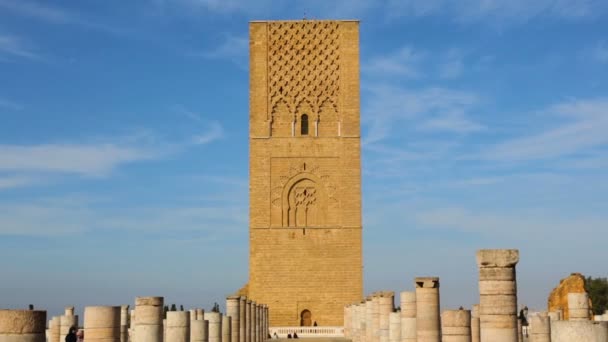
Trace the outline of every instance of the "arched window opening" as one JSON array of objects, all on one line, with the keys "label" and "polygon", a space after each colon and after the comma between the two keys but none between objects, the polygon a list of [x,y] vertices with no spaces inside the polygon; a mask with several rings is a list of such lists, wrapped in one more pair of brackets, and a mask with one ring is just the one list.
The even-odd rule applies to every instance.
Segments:
[{"label": "arched window opening", "polygon": [[309,129],[308,115],[307,114],[303,114],[301,117],[301,135],[308,135]]}]

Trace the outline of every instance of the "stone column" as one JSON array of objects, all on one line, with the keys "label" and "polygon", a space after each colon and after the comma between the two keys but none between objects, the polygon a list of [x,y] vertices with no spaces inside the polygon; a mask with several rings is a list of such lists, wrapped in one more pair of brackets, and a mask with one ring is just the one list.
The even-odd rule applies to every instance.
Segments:
[{"label": "stone column", "polygon": [[522,321],[519,317],[517,320],[517,334],[518,342],[523,342],[523,328]]},{"label": "stone column", "polygon": [[252,301],[251,306],[251,342],[258,342],[258,336],[257,334],[258,332],[257,327],[258,329],[257,320],[257,303],[254,301]]},{"label": "stone column", "polygon": [[164,342],[190,342],[190,323],[191,325],[190,312],[188,311],[167,311],[166,326],[166,337]]},{"label": "stone column", "polygon": [[91,306],[85,307],[84,314],[84,333],[86,342],[120,342],[121,307],[117,306]]},{"label": "stone column", "polygon": [[232,330],[231,317],[224,315],[223,314],[221,318],[222,332],[222,342],[228,342],[232,341]]},{"label": "stone column", "polygon": [[442,342],[471,342],[471,312],[468,310],[446,310],[441,314],[442,334]]},{"label": "stone column", "polygon": [[529,342],[551,342],[551,321],[547,313],[540,313],[536,315],[532,315],[530,318],[530,323],[531,329]]},{"label": "stone column", "polygon": [[400,342],[401,338],[401,314],[398,312],[391,312],[389,316],[389,341],[392,342]]},{"label": "stone column", "polygon": [[405,291],[400,293],[401,319],[401,342],[416,342],[417,338],[416,319],[416,292]]},{"label": "stone column", "polygon": [[128,338],[129,318],[129,305],[122,305],[121,308],[121,313],[120,332],[121,336],[120,337],[120,341],[123,342],[128,342]]},{"label": "stone column", "polygon": [[375,294],[372,294],[372,342],[380,342],[380,312],[379,297],[377,293],[373,293]]},{"label": "stone column", "polygon": [[247,325],[246,318],[246,299],[244,296],[240,296],[242,297],[239,297],[239,319],[240,323],[239,328],[239,342],[246,342],[246,333],[245,333]]},{"label": "stone column", "polygon": [[264,341],[268,340],[269,332],[269,312],[268,305],[266,304],[264,304],[264,335],[263,341]]},{"label": "stone column", "polygon": [[64,315],[59,317],[60,325],[59,334],[59,338],[60,342],[63,342],[68,334],[71,328],[74,327],[78,328],[78,316],[74,315],[74,307],[70,306],[65,308]]},{"label": "stone column", "polygon": [[351,328],[352,324],[351,320],[352,318],[351,310],[352,306],[353,305],[349,304],[345,306],[344,305],[343,311],[344,331],[344,337],[353,340],[353,336]]},{"label": "stone column", "polygon": [[568,293],[568,300],[569,320],[574,321],[580,321],[589,320],[589,299],[587,293]]},{"label": "stone column", "polygon": [[477,262],[479,269],[480,311],[480,342],[518,342],[517,323],[517,290],[515,266],[519,260],[519,250],[478,250],[477,255]]},{"label": "stone column", "polygon": [[380,292],[378,295],[379,321],[379,328],[380,332],[379,337],[380,342],[389,342],[390,326],[390,315],[394,310],[394,292],[390,292]]},{"label": "stone column", "polygon": [[231,296],[226,299],[226,315],[231,318],[231,342],[239,342],[240,336],[240,312],[239,308],[240,304],[240,296]]},{"label": "stone column", "polygon": [[358,342],[365,342],[366,340],[367,333],[366,310],[366,303],[367,303],[364,299],[358,306],[358,313],[357,313],[359,324],[357,327],[358,331]]},{"label": "stone column", "polygon": [[474,305],[472,306],[471,319],[471,332],[472,342],[480,342],[480,326],[479,309],[479,305]]},{"label": "stone column", "polygon": [[13,342],[45,342],[46,338],[45,334],[47,315],[46,311],[36,310],[8,310],[0,309],[0,341]]},{"label": "stone column", "polygon": [[371,295],[366,298],[365,308],[365,318],[366,330],[365,341],[368,342],[373,342],[373,333],[374,335],[373,328],[373,296]]},{"label": "stone column", "polygon": [[251,334],[252,328],[252,312],[251,310],[252,304],[251,300],[246,300],[246,308],[245,313],[246,317],[245,320],[246,324],[245,337],[245,342],[252,342],[251,336],[253,335]]},{"label": "stone column", "polygon": [[417,332],[417,342],[440,342],[440,338],[441,334],[440,329],[440,302],[439,281],[439,277],[415,277],[416,295],[416,310],[417,320],[416,324]]},{"label": "stone column", "polygon": [[204,318],[208,323],[208,338],[209,342],[221,342],[222,334],[221,314],[217,312],[204,312]]},{"label": "stone column", "polygon": [[164,309],[163,305],[164,301],[163,297],[137,297],[135,301],[135,337],[134,342],[162,342],[164,333],[163,324]]},{"label": "stone column", "polygon": [[49,323],[49,342],[60,342],[60,316],[56,316],[52,317]]},{"label": "stone column", "polygon": [[190,322],[191,323],[190,330],[191,328],[190,338],[190,342],[208,342],[208,321],[206,321],[201,318]]}]

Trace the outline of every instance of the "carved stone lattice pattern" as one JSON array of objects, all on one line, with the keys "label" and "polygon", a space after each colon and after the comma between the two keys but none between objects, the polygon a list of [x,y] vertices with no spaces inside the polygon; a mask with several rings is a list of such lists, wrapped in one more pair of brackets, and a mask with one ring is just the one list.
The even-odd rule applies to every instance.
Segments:
[{"label": "carved stone lattice pattern", "polygon": [[[339,43],[338,22],[309,21],[304,23],[276,22],[270,23],[269,30],[268,72],[269,76],[269,103],[273,117],[284,115],[294,116],[299,107],[304,106],[311,108],[315,119],[319,114],[320,107],[330,105],[338,112],[339,72]],[[288,113],[282,113],[286,106]]]}]

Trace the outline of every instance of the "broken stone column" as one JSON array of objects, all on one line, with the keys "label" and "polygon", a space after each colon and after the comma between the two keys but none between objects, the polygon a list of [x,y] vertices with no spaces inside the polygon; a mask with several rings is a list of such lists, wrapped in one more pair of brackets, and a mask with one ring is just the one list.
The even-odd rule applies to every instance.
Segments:
[{"label": "broken stone column", "polygon": [[56,316],[52,317],[49,323],[49,342],[60,342],[60,316]]},{"label": "broken stone column", "polygon": [[231,318],[231,342],[239,342],[240,336],[240,312],[239,308],[240,302],[240,296],[229,296],[226,300],[226,315]]},{"label": "broken stone column", "polygon": [[224,315],[223,314],[221,318],[222,332],[222,342],[230,342],[232,339],[231,332],[232,334],[231,317]]},{"label": "broken stone column", "polygon": [[551,342],[551,321],[547,313],[545,312],[530,316],[530,325],[531,329],[529,342]]},{"label": "broken stone column", "polygon": [[246,342],[246,338],[245,333],[247,325],[246,318],[246,297],[240,295],[239,300],[239,322],[240,320],[239,329],[239,342]]},{"label": "broken stone column", "polygon": [[251,342],[258,342],[258,316],[257,303],[254,301],[252,301],[251,306]]},{"label": "broken stone column", "polygon": [[417,342],[440,342],[441,333],[440,318],[440,304],[439,281],[439,277],[415,277],[416,295],[416,310],[417,320],[416,324],[417,332]]},{"label": "broken stone column", "polygon": [[389,316],[389,342],[400,342],[401,338],[401,314],[398,312],[391,312]]},{"label": "broken stone column", "polygon": [[368,342],[373,342],[373,317],[373,296],[369,295],[366,299],[365,308],[365,318],[366,330],[365,341]]},{"label": "broken stone column", "polygon": [[190,342],[190,326],[191,322],[190,317],[190,311],[168,311],[166,318],[166,331],[165,338],[164,342]]},{"label": "broken stone column", "polygon": [[416,293],[411,291],[405,291],[400,293],[401,319],[401,342],[416,342],[417,338],[416,319]]},{"label": "broken stone column", "polygon": [[45,334],[47,315],[46,311],[36,310],[10,310],[0,309],[0,341],[5,342],[45,342],[47,338]]},{"label": "broken stone column", "polygon": [[164,301],[163,297],[136,297],[135,304],[135,338],[133,342],[162,342],[164,333],[163,324],[164,309],[163,305]]},{"label": "broken stone column", "polygon": [[568,293],[568,300],[569,320],[575,321],[589,320],[589,299],[587,293]]},{"label": "broken stone column", "polygon": [[60,326],[59,331],[59,340],[62,342],[65,338],[65,337],[69,332],[72,327],[78,328],[78,316],[74,315],[74,307],[70,306],[65,308],[64,315],[59,317]]},{"label": "broken stone column", "polygon": [[472,306],[471,319],[471,337],[472,342],[480,342],[480,326],[479,309],[479,305],[474,305]]},{"label": "broken stone column", "polygon": [[372,342],[380,342],[380,312],[379,297],[377,293],[373,293],[372,296]]},{"label": "broken stone column", "polygon": [[121,308],[121,315],[120,332],[121,336],[120,338],[121,342],[128,342],[128,338],[129,318],[129,305],[122,305]]},{"label": "broken stone column", "polygon": [[246,301],[246,308],[245,313],[246,317],[245,321],[246,323],[245,338],[246,342],[252,342],[252,312],[252,301],[248,299]]},{"label": "broken stone column", "polygon": [[190,342],[208,342],[208,322],[202,318],[191,322],[191,327]]},{"label": "broken stone column", "polygon": [[579,321],[564,320],[551,323],[551,342],[603,342],[608,341],[608,322]]},{"label": "broken stone column", "polygon": [[120,342],[121,307],[117,306],[91,306],[85,307],[84,314],[84,333],[87,342]]},{"label": "broken stone column", "polygon": [[464,310],[446,310],[441,314],[442,334],[442,342],[471,342],[471,312],[468,310]]},{"label": "broken stone column", "polygon": [[394,310],[394,292],[380,292],[378,295],[379,324],[379,338],[380,342],[389,342],[390,326],[390,315]]},{"label": "broken stone column", "polygon": [[204,318],[208,323],[208,338],[209,342],[221,342],[222,334],[221,314],[217,312],[204,312]]},{"label": "broken stone column", "polygon": [[477,262],[479,269],[480,313],[480,342],[518,342],[517,319],[517,288],[515,267],[519,260],[519,250],[478,250],[477,255]]}]

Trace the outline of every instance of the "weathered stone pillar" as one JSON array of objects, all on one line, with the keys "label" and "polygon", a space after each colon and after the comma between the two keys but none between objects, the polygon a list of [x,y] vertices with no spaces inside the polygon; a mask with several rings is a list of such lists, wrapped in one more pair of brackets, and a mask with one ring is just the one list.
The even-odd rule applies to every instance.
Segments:
[{"label": "weathered stone pillar", "polygon": [[190,342],[190,323],[191,325],[190,312],[188,311],[168,311],[166,318],[166,329],[165,338],[164,342]]},{"label": "weathered stone pillar", "polygon": [[163,305],[164,301],[163,297],[136,297],[135,304],[135,337],[134,342],[162,342],[164,333],[163,324],[164,309]]},{"label": "weathered stone pillar", "polygon": [[373,342],[373,296],[371,295],[366,298],[365,309],[365,318],[366,330],[365,341],[368,342]]},{"label": "weathered stone pillar", "polygon": [[379,297],[377,293],[373,293],[372,296],[372,342],[380,342],[380,312]]},{"label": "weathered stone pillar", "polygon": [[515,267],[519,260],[519,250],[478,250],[477,255],[477,262],[479,269],[480,311],[480,342],[518,342],[517,321],[517,288]]},{"label": "weathered stone pillar", "polygon": [[191,319],[191,323],[190,330],[191,330],[190,337],[190,342],[208,342],[208,321],[205,321],[202,316],[201,318],[193,321]]},{"label": "weathered stone pillar", "polygon": [[560,321],[561,319],[561,312],[557,311],[552,311],[548,313],[551,322]]},{"label": "weathered stone pillar", "polygon": [[259,342],[258,339],[258,316],[257,303],[254,301],[252,301],[251,306],[251,342]]},{"label": "weathered stone pillar", "polygon": [[239,308],[240,304],[240,296],[229,296],[226,300],[226,315],[231,318],[231,342],[239,342],[240,336],[239,338],[240,332],[240,312]]},{"label": "weathered stone pillar", "polygon": [[344,337],[349,339],[354,340],[352,330],[352,310],[351,310],[353,306],[349,304],[344,307],[343,311],[344,331]]},{"label": "weathered stone pillar", "polygon": [[480,342],[480,326],[479,309],[479,305],[474,305],[472,306],[471,319],[471,332],[472,342]]},{"label": "weathered stone pillar", "polygon": [[401,342],[416,342],[417,338],[416,319],[416,292],[405,291],[400,293],[401,319]]},{"label": "weathered stone pillar", "polygon": [[359,329],[358,334],[358,342],[365,342],[367,337],[367,330],[366,311],[366,307],[367,303],[364,299],[358,306],[358,318],[359,322],[358,329]]},{"label": "weathered stone pillar", "polygon": [[551,342],[601,342],[608,341],[608,322],[578,321],[562,320],[562,321],[551,322]]},{"label": "weathered stone pillar", "polygon": [[442,334],[442,342],[471,342],[471,312],[468,310],[446,310],[441,314]]},{"label": "weathered stone pillar", "polygon": [[223,314],[221,318],[222,330],[222,342],[230,342],[232,339],[232,335],[231,337],[232,332],[231,317],[224,315]]},{"label": "weathered stone pillar", "polygon": [[70,306],[65,308],[64,315],[59,317],[60,325],[59,338],[60,342],[64,341],[69,332],[72,327],[78,328],[78,316],[74,315],[74,307]]},{"label": "weathered stone pillar", "polygon": [[209,342],[221,342],[222,334],[221,314],[217,312],[204,312],[204,318],[208,323],[208,336]]},{"label": "weathered stone pillar", "polygon": [[379,325],[380,335],[379,333],[380,342],[389,342],[390,326],[390,315],[394,310],[394,292],[380,292],[378,295],[379,319]]},{"label": "weathered stone pillar", "polygon": [[248,299],[246,301],[246,308],[245,312],[246,316],[245,322],[246,320],[246,325],[245,338],[246,342],[252,342],[252,301]]},{"label": "weathered stone pillar", "polygon": [[549,317],[546,312],[544,313],[540,313],[536,315],[532,315],[530,318],[530,323],[531,329],[529,342],[551,342],[551,322]]},{"label": "weathered stone pillar", "polygon": [[246,297],[240,295],[239,300],[239,319],[240,323],[239,328],[239,342],[246,342],[246,330],[247,326],[246,317]]},{"label": "weathered stone pillar", "polygon": [[400,342],[401,338],[401,314],[398,312],[391,312],[389,316],[389,341],[392,342]]},{"label": "weathered stone pillar", "polygon": [[60,342],[60,316],[56,316],[52,317],[49,323],[49,342]]},{"label": "weathered stone pillar", "polygon": [[417,332],[417,342],[439,342],[441,334],[440,317],[440,302],[439,281],[439,277],[415,277],[416,295],[416,310],[417,320],[416,324]]},{"label": "weathered stone pillar", "polygon": [[569,320],[574,321],[578,321],[589,320],[589,299],[587,293],[568,293],[568,300]]},{"label": "weathered stone pillar", "polygon": [[121,312],[120,333],[120,341],[123,342],[128,342],[129,317],[129,305],[122,305],[121,308]]},{"label": "weathered stone pillar", "polygon": [[120,336],[121,308],[118,306],[91,306],[85,307],[84,314],[84,333],[86,342],[120,342]]},{"label": "weathered stone pillar", "polygon": [[47,314],[46,311],[36,310],[8,310],[0,309],[0,342],[45,342],[46,338],[45,334]]},{"label": "weathered stone pillar", "polygon": [[522,321],[518,316],[517,321],[517,334],[518,342],[523,342],[523,328]]}]

